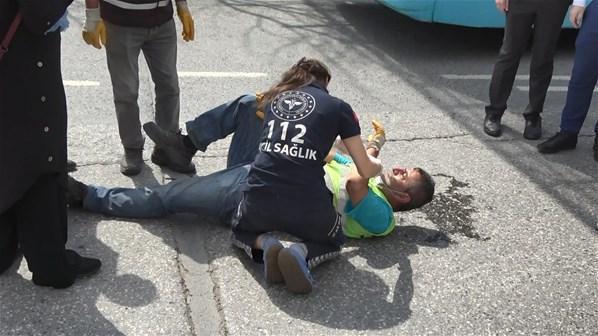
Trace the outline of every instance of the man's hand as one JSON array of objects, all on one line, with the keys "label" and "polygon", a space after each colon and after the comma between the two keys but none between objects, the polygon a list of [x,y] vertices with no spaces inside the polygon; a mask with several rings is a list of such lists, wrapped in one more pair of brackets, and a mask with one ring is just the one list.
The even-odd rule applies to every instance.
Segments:
[{"label": "man's hand", "polygon": [[570,10],[570,20],[574,28],[580,28],[582,23],[585,7],[581,6],[572,6]]},{"label": "man's hand", "polygon": [[509,0],[495,0],[496,6],[499,11],[506,12],[509,10]]},{"label": "man's hand", "polygon": [[368,136],[368,141],[366,147],[367,149],[371,148],[375,148],[378,151],[380,151],[386,141],[385,134],[385,130],[382,124],[376,120],[372,120],[372,124],[374,129],[374,133]]},{"label": "man's hand", "polygon": [[84,40],[87,44],[91,45],[100,50],[102,46],[106,44],[106,31],[105,26],[100,16],[100,12],[99,8],[87,8],[86,11],[86,17],[85,22],[83,27],[82,36]]},{"label": "man's hand", "polygon": [[177,9],[177,13],[182,24],[183,28],[182,36],[185,42],[194,41],[195,32],[194,21],[188,8],[187,1],[176,1]]}]

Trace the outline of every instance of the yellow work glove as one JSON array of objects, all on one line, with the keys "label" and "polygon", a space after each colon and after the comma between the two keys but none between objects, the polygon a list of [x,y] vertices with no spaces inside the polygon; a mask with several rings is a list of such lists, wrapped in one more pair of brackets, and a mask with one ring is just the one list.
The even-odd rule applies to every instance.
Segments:
[{"label": "yellow work glove", "polygon": [[86,11],[86,17],[83,28],[82,35],[83,38],[86,43],[93,46],[98,49],[101,49],[102,45],[106,45],[106,30],[103,21],[100,16],[100,12],[99,8],[87,8]]},{"label": "yellow work glove", "polygon": [[[259,106],[264,98],[264,95],[260,93],[256,93],[256,98],[257,106]],[[265,116],[265,114],[263,111],[259,110],[257,110],[256,113],[256,115],[258,118],[263,120]]]},{"label": "yellow work glove", "polygon": [[183,28],[182,37],[187,42],[194,40],[195,32],[194,21],[188,8],[187,1],[177,1],[176,3],[177,9],[177,13],[182,24]]},{"label": "yellow work glove", "polygon": [[372,120],[372,124],[374,129],[374,132],[370,135],[368,137],[368,141],[366,147],[367,148],[374,148],[380,151],[386,141],[385,132],[383,125],[379,122],[375,120]]}]

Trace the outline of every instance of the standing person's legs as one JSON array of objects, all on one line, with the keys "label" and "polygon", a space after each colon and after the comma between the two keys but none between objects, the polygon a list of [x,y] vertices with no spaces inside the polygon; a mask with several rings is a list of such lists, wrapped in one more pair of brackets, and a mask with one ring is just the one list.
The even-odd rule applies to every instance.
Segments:
[{"label": "standing person's legs", "polygon": [[484,129],[486,133],[492,136],[500,136],[501,132],[500,123],[503,114],[507,107],[507,101],[511,93],[521,57],[528,44],[532,29],[535,14],[532,7],[528,1],[518,1],[516,2],[511,2],[509,10],[506,15],[506,22],[504,32],[503,43],[500,50],[497,61],[495,64],[489,89],[490,104],[485,107],[486,117],[484,124]]},{"label": "standing person's legs", "polygon": [[234,133],[229,149],[228,154],[227,167],[229,167],[252,162],[258,151],[258,147],[263,125],[263,120],[256,115],[257,107],[256,97],[252,95],[243,95],[232,101],[214,108],[203,113],[193,120],[186,123],[187,132],[190,139],[197,149],[203,152],[206,150],[208,145],[233,133]]},{"label": "standing person's legs", "polygon": [[141,48],[149,68],[155,87],[156,100],[155,103],[155,121],[162,129],[176,132],[179,128],[180,98],[180,93],[177,69],[177,35],[174,20],[172,19],[167,22],[157,27],[150,29],[149,36]]},{"label": "standing person's legs", "polygon": [[554,55],[564,17],[571,1],[567,0],[552,0],[544,2],[538,2],[537,7],[537,13],[534,25],[534,36],[532,50],[532,57],[530,66],[529,95],[529,103],[524,112],[524,116],[527,121],[524,137],[528,139],[538,139],[541,135],[541,130],[540,113],[542,112],[546,94],[552,78]]},{"label": "standing person's legs", "polygon": [[[591,102],[594,89],[598,80],[598,1],[591,2],[585,12],[582,26],[578,34],[573,68],[568,88],[566,103],[562,112],[560,130],[565,133],[575,134],[577,136],[587,115]],[[598,134],[598,123],[595,128]]]},{"label": "standing person's legs", "polygon": [[144,142],[139,117],[138,95],[139,85],[138,60],[142,45],[146,37],[147,29],[118,26],[106,22],[107,38],[106,46],[107,61],[112,83],[115,107],[121,141],[126,153],[121,163],[121,172],[126,175],[136,175],[141,171],[142,163],[142,153]]},{"label": "standing person's legs", "polygon": [[29,269],[33,274],[33,282],[39,285],[59,287],[68,287],[74,282],[76,274],[73,268],[68,265],[65,247],[67,239],[67,212],[65,200],[65,190],[61,186],[63,177],[57,174],[41,176],[18,203],[15,207],[15,216],[17,223],[20,247],[27,261]]},{"label": "standing person's legs", "polygon": [[[566,102],[561,115],[560,132],[537,146],[540,153],[553,153],[576,148],[578,134],[586,117],[591,104],[592,97],[595,86],[598,80],[598,1],[593,1],[586,9],[582,26],[577,36],[574,63],[568,87]],[[594,157],[597,157],[598,149],[594,149]],[[598,135],[598,123],[595,128]]]}]

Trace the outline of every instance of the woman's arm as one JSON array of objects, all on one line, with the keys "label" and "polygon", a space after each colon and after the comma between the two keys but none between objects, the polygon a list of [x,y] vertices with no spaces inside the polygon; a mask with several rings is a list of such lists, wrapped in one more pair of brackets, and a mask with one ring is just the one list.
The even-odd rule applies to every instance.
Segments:
[{"label": "woman's arm", "polygon": [[366,150],[363,146],[360,135],[356,135],[342,140],[354,162],[358,172],[361,177],[366,178],[370,178],[375,176],[379,174],[382,170],[382,165],[380,160],[367,154]]}]

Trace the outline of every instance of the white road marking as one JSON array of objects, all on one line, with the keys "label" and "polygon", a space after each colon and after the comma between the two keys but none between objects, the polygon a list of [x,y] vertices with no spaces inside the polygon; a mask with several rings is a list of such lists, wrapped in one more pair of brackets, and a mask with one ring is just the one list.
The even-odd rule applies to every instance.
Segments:
[{"label": "white road marking", "polygon": [[[491,74],[472,74],[468,75],[448,74],[442,74],[441,77],[445,79],[454,80],[491,80]],[[570,76],[558,75],[553,75],[552,80],[570,80]],[[515,80],[529,80],[529,75],[517,75]]]},{"label": "white road marking", "polygon": [[[564,86],[550,86],[548,90],[550,92],[566,92],[568,91],[568,87]],[[522,91],[529,91],[529,87],[525,86],[516,86],[516,88]],[[594,92],[598,92],[598,88],[596,88],[595,87]]]},{"label": "white road marking", "polygon": [[257,78],[268,77],[267,73],[261,73],[255,72],[257,73],[247,72],[186,72],[178,72],[179,77],[184,77],[207,78]]},{"label": "white road marking", "polygon": [[96,81],[83,81],[67,80],[63,80],[64,87],[65,86],[99,86],[100,83]]}]

